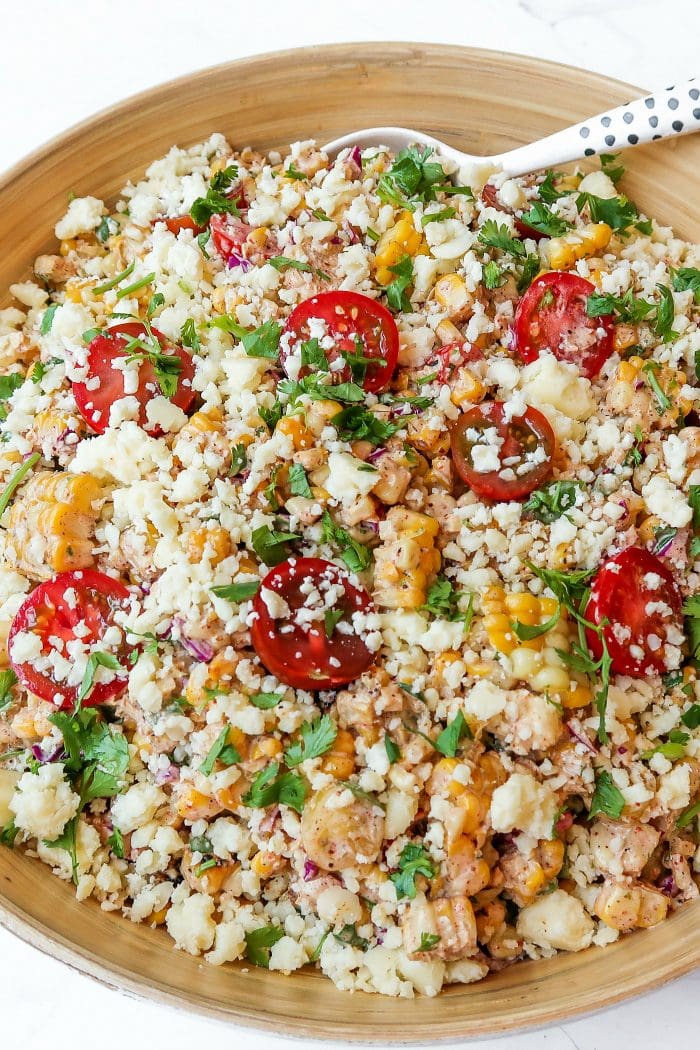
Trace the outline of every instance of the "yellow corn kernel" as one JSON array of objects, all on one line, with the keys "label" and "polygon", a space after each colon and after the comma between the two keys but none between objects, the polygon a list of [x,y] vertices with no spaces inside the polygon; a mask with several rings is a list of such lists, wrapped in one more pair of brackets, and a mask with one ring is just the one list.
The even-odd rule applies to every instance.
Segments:
[{"label": "yellow corn kernel", "polygon": [[306,427],[301,416],[283,416],[276,425],[275,430],[291,438],[295,451],[311,448],[314,443],[314,434]]},{"label": "yellow corn kernel", "polygon": [[455,273],[449,273],[438,279],[434,289],[436,300],[446,311],[450,320],[454,322],[464,322],[472,315],[474,297],[467,289],[464,280]]},{"label": "yellow corn kernel", "polygon": [[582,683],[575,682],[571,680],[571,690],[561,694],[561,702],[563,707],[567,709],[581,708],[588,705],[592,699],[592,692],[589,687]]},{"label": "yellow corn kernel", "polygon": [[186,428],[188,432],[204,434],[223,431],[223,416],[220,410],[215,407],[210,407],[205,410],[201,410],[194,413],[180,432],[181,435]]},{"label": "yellow corn kernel", "polygon": [[418,252],[423,242],[422,236],[414,227],[411,213],[405,210],[399,216],[395,225],[383,233],[376,245],[374,262],[376,279],[380,285],[387,286],[394,280],[395,276],[389,268],[395,265],[406,255],[415,256]]},{"label": "yellow corn kernel", "polygon": [[617,353],[621,353],[638,342],[638,331],[636,326],[623,324],[616,324],[614,328],[613,341],[613,350]]},{"label": "yellow corn kernel", "polygon": [[458,371],[451,389],[450,397],[453,403],[460,406],[466,403],[477,403],[481,401],[485,395],[486,389],[481,380],[477,377],[468,368],[461,368]]},{"label": "yellow corn kernel", "polygon": [[640,541],[646,544],[651,542],[655,539],[656,530],[660,527],[661,522],[657,515],[649,515],[641,522],[638,528],[638,537]]},{"label": "yellow corn kernel", "polygon": [[464,340],[464,336],[454,323],[448,319],[444,319],[436,326],[436,333],[442,345],[446,346],[451,343]]},{"label": "yellow corn kernel", "polygon": [[159,926],[165,923],[168,910],[170,906],[166,906],[152,913],[148,921],[151,926]]},{"label": "yellow corn kernel", "polygon": [[261,877],[266,878],[279,873],[288,865],[288,859],[265,849],[255,854],[251,861],[251,867],[254,872]]},{"label": "yellow corn kernel", "polygon": [[341,780],[347,780],[355,770],[355,748],[354,737],[349,731],[340,729],[331,748],[324,756],[321,765],[322,771]]},{"label": "yellow corn kernel", "polygon": [[660,412],[660,417],[667,425],[691,410],[693,402],[687,398],[679,396],[681,389],[687,382],[687,378],[684,372],[666,365],[659,365],[654,368],[653,374],[660,388],[671,402],[670,406],[662,411],[657,404],[657,397],[652,391],[645,365],[648,367],[649,363],[637,356],[633,356],[618,365],[617,377],[620,382],[626,384],[634,391],[635,385],[640,378],[644,381],[651,400]]},{"label": "yellow corn kernel", "polygon": [[540,845],[538,851],[539,861],[547,881],[551,881],[560,871],[564,862],[565,850],[565,842],[559,838],[543,841]]},{"label": "yellow corn kernel", "polygon": [[461,659],[461,655],[458,651],[452,650],[447,650],[437,655],[433,665],[434,673],[438,676],[442,676],[448,669],[448,668]]},{"label": "yellow corn kernel", "polygon": [[217,814],[221,808],[217,801],[199,791],[188,784],[183,791],[179,793],[175,805],[176,811],[183,819],[192,820],[206,819]]},{"label": "yellow corn kernel", "polygon": [[206,869],[197,879],[197,883],[201,884],[201,888],[203,892],[212,896],[219,894],[222,890],[226,882],[239,868],[239,864],[228,862],[230,863],[220,863],[213,867]]},{"label": "yellow corn kernel", "polygon": [[375,602],[389,608],[418,608],[425,603],[429,579],[439,569],[441,558],[439,551],[435,548],[435,541],[439,526],[435,518],[401,507],[392,507],[387,516],[388,534],[383,543],[375,550]]},{"label": "yellow corn kernel", "polygon": [[[218,652],[209,664],[196,664],[191,670],[185,690],[185,696],[188,702],[195,708],[208,703],[214,691],[221,686],[229,687],[235,679],[236,663],[227,657],[223,652]],[[240,733],[240,730],[230,729],[231,734]],[[245,736],[241,733],[242,741],[246,740]]]},{"label": "yellow corn kernel", "polygon": [[554,270],[565,270],[571,268],[578,260],[598,254],[606,248],[612,236],[612,228],[605,223],[591,223],[581,229],[571,231],[561,237],[552,238],[547,249],[549,266]]},{"label": "yellow corn kernel", "polygon": [[466,668],[469,675],[478,678],[487,678],[493,673],[493,665],[487,661],[483,660],[478,660],[467,663]]},{"label": "yellow corn kernel", "polygon": [[549,881],[540,864],[536,863],[532,867],[523,881],[524,887],[528,894],[532,896],[536,895]]},{"label": "yellow corn kernel", "polygon": [[82,423],[77,417],[65,412],[52,409],[46,409],[37,413],[34,418],[34,430],[36,434],[38,444],[43,447],[47,445],[53,448],[58,440],[70,431],[79,432],[84,429]]},{"label": "yellow corn kernel", "polygon": [[216,565],[227,557],[231,552],[231,538],[227,530],[220,526],[210,528],[203,527],[192,531],[187,537],[187,554],[190,561],[194,564],[199,563],[205,557],[205,552],[212,566]]},{"label": "yellow corn kernel", "polygon": [[263,737],[255,741],[251,749],[250,757],[254,760],[261,758],[276,758],[282,753],[282,745],[279,740],[273,737]]},{"label": "yellow corn kernel", "polygon": [[96,479],[89,475],[75,475],[65,472],[40,471],[28,480],[10,509],[8,523],[8,555],[13,555],[18,567],[30,575],[45,579],[54,572],[86,568],[94,563],[92,535],[98,512],[95,505],[102,495],[102,487]]},{"label": "yellow corn kernel", "polygon": [[268,236],[268,230],[264,227],[258,227],[250,232],[247,239],[253,244],[259,247],[264,247],[267,242]]}]

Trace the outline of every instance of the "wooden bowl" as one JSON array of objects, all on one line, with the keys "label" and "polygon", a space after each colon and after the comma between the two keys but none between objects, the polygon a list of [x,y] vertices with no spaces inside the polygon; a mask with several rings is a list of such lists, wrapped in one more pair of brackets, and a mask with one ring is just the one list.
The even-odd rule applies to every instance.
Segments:
[{"label": "wooden bowl", "polygon": [[[35,255],[53,244],[52,225],[65,210],[69,191],[112,199],[126,180],[175,143],[188,145],[222,130],[234,144],[271,147],[310,137],[324,141],[356,127],[387,124],[416,126],[477,154],[492,153],[534,139],[633,96],[639,91],[598,75],[537,60],[447,46],[400,44],[358,44],[318,47],[251,58],[188,76],[129,100],[72,129],[13,169],[0,183],[0,289],[26,274]],[[436,999],[397,1000],[340,992],[320,973],[299,972],[287,977],[251,967],[214,968],[174,949],[167,935],[102,911],[95,903],[76,903],[71,888],[53,877],[46,866],[0,847],[0,922],[21,938],[112,987],[222,1019],[286,1034],[372,1042],[423,1043],[553,1023],[651,989],[700,963],[700,901],[683,908],[658,928],[625,938],[610,947],[520,964],[475,985],[452,986]],[[689,238],[700,239],[700,211],[692,207],[692,190],[700,163],[700,135],[629,151],[626,190],[639,205]]]}]

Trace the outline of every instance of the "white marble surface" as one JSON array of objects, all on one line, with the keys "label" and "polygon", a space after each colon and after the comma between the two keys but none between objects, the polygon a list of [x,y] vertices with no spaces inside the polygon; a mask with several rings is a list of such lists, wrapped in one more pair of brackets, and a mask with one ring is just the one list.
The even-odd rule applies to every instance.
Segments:
[{"label": "white marble surface", "polygon": [[[534,55],[582,66],[647,87],[663,86],[700,72],[697,45],[700,17],[697,0],[586,0],[443,0],[432,8],[423,0],[330,0],[303,5],[293,0],[267,0],[259,6],[228,0],[24,0],[5,7],[0,84],[0,171],[43,141],[103,106],[171,77],[240,56],[303,44],[366,39],[446,41]],[[80,1050],[98,1045],[101,1050],[154,1046],[177,1050],[244,1039],[247,1050],[270,1050],[289,1045],[276,1038],[235,1032],[198,1019],[120,997],[44,958],[0,929],[0,1045],[25,1050]],[[700,971],[654,994],[595,1017],[540,1032],[482,1042],[483,1050],[611,1050],[696,1045],[700,1016]]]}]

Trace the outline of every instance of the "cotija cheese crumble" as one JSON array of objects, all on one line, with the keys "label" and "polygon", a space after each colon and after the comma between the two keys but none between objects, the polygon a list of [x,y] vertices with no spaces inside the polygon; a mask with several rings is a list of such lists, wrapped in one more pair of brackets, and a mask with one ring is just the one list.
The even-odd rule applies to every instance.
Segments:
[{"label": "cotija cheese crumble", "polygon": [[641,213],[626,196],[619,157],[586,175],[546,172],[518,179],[487,170],[454,171],[430,150],[348,150],[332,161],[311,142],[295,143],[287,157],[234,149],[217,133],[192,149],[173,148],[111,207],[94,197],[74,198],[55,228],[59,249],[34,261],[35,279],[11,286],[15,304],[0,312],[0,634],[0,843],[36,857],[107,912],[166,930],[176,947],[216,965],[237,961],[286,973],[315,965],[340,988],[408,997],[478,980],[518,960],[606,945],[628,931],[654,925],[698,894],[700,786],[700,429],[700,249]]}]

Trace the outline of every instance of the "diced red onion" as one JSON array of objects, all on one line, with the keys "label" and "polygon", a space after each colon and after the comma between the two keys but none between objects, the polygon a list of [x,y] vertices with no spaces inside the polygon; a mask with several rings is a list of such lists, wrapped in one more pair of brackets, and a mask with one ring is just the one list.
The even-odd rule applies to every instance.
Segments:
[{"label": "diced red onion", "polygon": [[227,259],[227,268],[232,269],[237,268],[241,268],[244,273],[248,272],[252,267],[253,264],[243,256],[235,252],[232,252]]},{"label": "diced red onion", "polygon": [[306,882],[313,880],[318,875],[319,869],[315,863],[309,859],[306,859],[304,863],[303,874],[303,880]]},{"label": "diced red onion", "polygon": [[382,456],[388,451],[386,448],[380,446],[372,451],[367,457],[367,461],[371,463],[375,463]]},{"label": "diced red onion", "polygon": [[214,650],[210,643],[201,639],[194,639],[181,635],[180,640],[181,644],[193,658],[201,662],[209,663],[214,656]]},{"label": "diced red onion", "polygon": [[42,764],[53,762],[64,755],[64,749],[62,744],[57,746],[52,752],[47,755],[43,751],[40,745],[34,744],[31,748],[31,754],[36,760]]},{"label": "diced red onion", "polygon": [[174,783],[180,779],[180,768],[173,764],[170,764],[166,767],[159,770],[155,775],[155,784],[160,785],[167,783]]},{"label": "diced red onion", "polygon": [[586,735],[578,730],[571,720],[566,722],[566,726],[571,736],[583,745],[589,751],[595,755],[597,752],[597,748]]},{"label": "diced red onion", "polygon": [[362,528],[378,534],[380,525],[379,521],[373,519],[369,519],[362,522]]},{"label": "diced red onion", "polygon": [[670,897],[675,897],[678,892],[678,888],[675,882],[673,875],[669,873],[661,882],[659,886],[660,891]]}]

